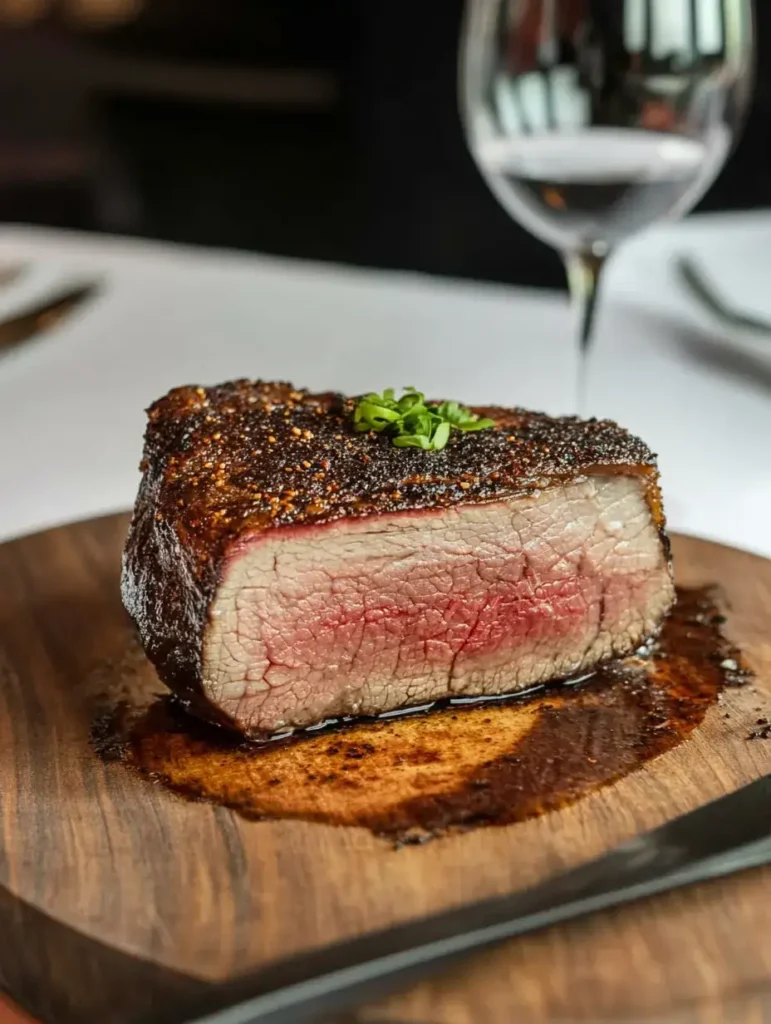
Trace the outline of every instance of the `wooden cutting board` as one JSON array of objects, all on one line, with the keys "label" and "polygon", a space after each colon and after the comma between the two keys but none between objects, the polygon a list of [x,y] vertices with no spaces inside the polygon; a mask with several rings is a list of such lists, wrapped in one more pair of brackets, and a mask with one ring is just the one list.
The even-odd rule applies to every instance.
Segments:
[{"label": "wooden cutting board", "polygon": [[[674,538],[678,581],[688,586],[719,582],[729,608],[727,628],[757,673],[757,686],[729,690],[689,740],[631,775],[561,811],[508,827],[483,829],[399,850],[365,830],[300,821],[247,821],[225,808],[184,800],[117,763],[106,763],[95,754],[90,739],[97,703],[119,698],[136,663],[126,659],[133,637],[118,596],[119,562],[127,518],[116,516],[70,526],[0,546],[0,987],[42,1021],[123,1024],[142,1020],[151,1007],[191,998],[219,979],[290,953],[473,899],[524,887],[771,770],[771,741],[747,739],[756,718],[771,714],[771,561],[694,539]],[[761,1021],[771,1010],[771,945],[768,934],[771,870],[761,871],[664,897],[505,945],[385,1004],[365,1008],[347,1022],[403,1021],[437,1024],[558,1021]]]}]

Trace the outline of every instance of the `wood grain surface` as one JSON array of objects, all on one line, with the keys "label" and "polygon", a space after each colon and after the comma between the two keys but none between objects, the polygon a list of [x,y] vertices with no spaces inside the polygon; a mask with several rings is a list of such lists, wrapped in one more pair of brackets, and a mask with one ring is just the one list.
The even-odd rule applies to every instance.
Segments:
[{"label": "wood grain surface", "polygon": [[[218,980],[284,955],[477,898],[522,888],[771,770],[771,741],[746,738],[757,718],[771,713],[771,561],[694,539],[674,538],[678,582],[688,585],[718,582],[723,589],[730,637],[739,643],[757,674],[756,687],[729,690],[689,741],[626,778],[560,812],[509,827],[485,829],[398,850],[364,830],[299,821],[247,822],[224,808],[183,801],[117,763],[103,763],[93,752],[89,738],[95,715],[106,699],[117,699],[151,669],[138,655],[118,594],[119,559],[128,519],[119,516],[73,525],[0,546],[0,986],[24,1009],[43,1021],[127,1024],[153,1018],[158,1009],[191,1000]],[[434,981],[355,1015],[358,1022],[404,1021],[425,1024],[526,1021],[749,1022],[771,1019],[771,944],[767,940],[771,871],[763,870],[657,899],[502,946]]]}]

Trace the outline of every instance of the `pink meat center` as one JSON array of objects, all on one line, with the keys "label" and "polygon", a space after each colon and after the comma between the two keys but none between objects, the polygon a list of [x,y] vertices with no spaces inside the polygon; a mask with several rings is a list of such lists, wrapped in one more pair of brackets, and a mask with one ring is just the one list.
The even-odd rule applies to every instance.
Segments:
[{"label": "pink meat center", "polygon": [[327,526],[283,529],[244,538],[231,552],[212,612],[212,623],[205,649],[205,682],[210,698],[246,728],[272,731],[342,714],[372,713],[452,695],[492,695],[575,673],[615,653],[626,652],[651,632],[671,600],[672,586],[659,535],[652,521],[640,480],[611,476],[553,488],[535,496],[487,505],[341,521]]}]

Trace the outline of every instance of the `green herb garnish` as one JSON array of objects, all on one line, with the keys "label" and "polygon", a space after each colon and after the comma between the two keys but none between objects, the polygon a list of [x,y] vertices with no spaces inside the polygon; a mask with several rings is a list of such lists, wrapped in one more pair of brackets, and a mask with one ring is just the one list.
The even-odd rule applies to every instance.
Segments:
[{"label": "green herb garnish", "polygon": [[426,404],[424,394],[411,387],[404,389],[403,395],[397,400],[394,389],[386,389],[382,394],[372,393],[363,396],[358,402],[354,412],[355,430],[362,432],[385,432],[391,436],[393,444],[398,447],[416,447],[426,450],[438,451],[444,448],[449,440],[451,429],[467,432],[487,429],[495,425],[493,420],[479,417],[456,402],[446,402],[439,404]]}]

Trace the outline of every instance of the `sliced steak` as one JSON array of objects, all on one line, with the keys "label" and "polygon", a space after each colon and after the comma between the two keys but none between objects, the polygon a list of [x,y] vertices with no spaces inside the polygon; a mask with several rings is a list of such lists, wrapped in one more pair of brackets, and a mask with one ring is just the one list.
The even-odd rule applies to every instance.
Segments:
[{"label": "sliced steak", "polygon": [[519,410],[475,409],[496,421],[496,428],[469,434],[454,433],[442,452],[396,447],[383,435],[353,432],[353,400],[330,394],[312,395],[287,385],[236,381],[216,388],[177,388],[150,409],[140,490],[124,558],[122,596],[160,677],[198,712],[257,737],[343,715],[372,714],[452,696],[496,695],[584,672],[602,660],[632,651],[656,630],[673,601],[673,584],[655,461],[643,443],[612,423],[552,418]]}]

